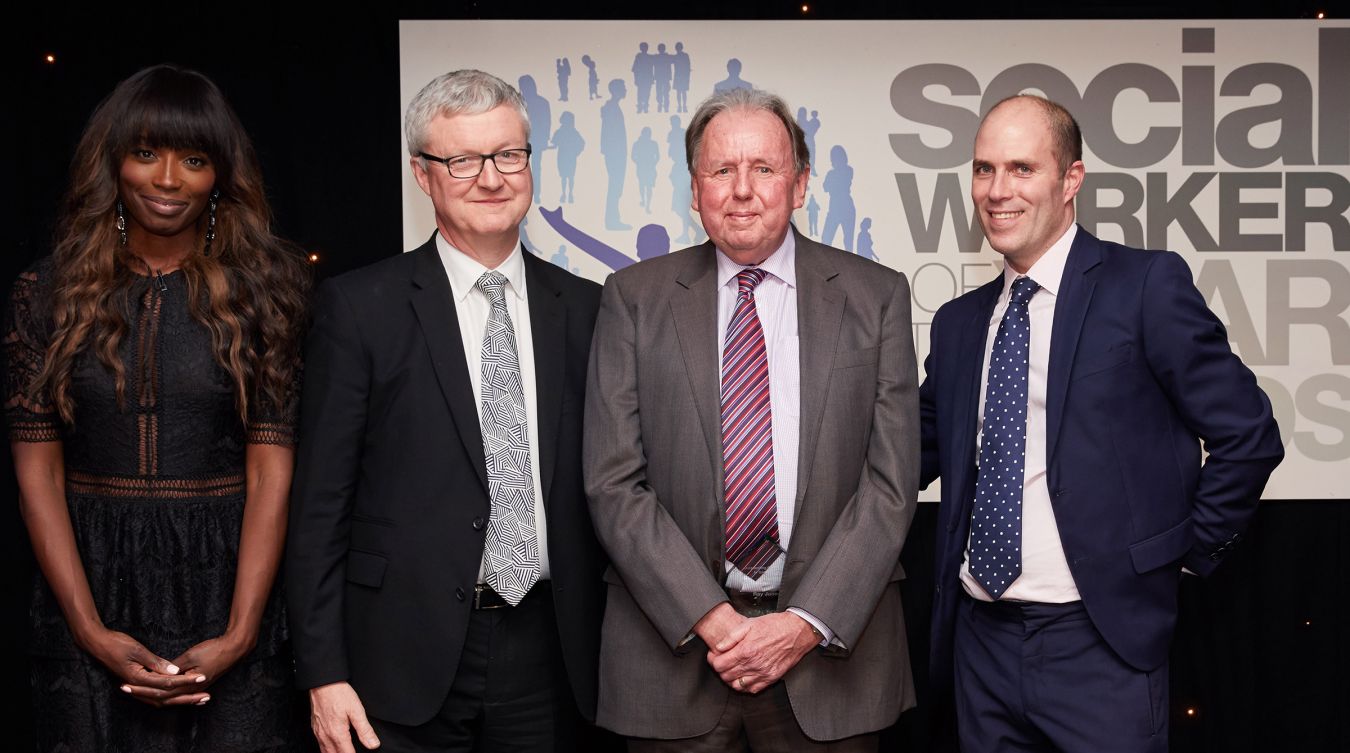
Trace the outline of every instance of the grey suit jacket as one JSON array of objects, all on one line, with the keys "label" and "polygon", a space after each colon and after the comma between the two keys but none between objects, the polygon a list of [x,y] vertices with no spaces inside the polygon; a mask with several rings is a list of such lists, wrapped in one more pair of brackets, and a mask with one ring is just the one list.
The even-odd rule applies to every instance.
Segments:
[{"label": "grey suit jacket", "polygon": [[[711,242],[617,271],[605,285],[591,355],[585,418],[584,472],[594,525],[611,558],[601,654],[598,724],[626,735],[670,739],[703,734],[716,724],[731,692],[708,666],[702,641],[685,641],[695,623],[722,600],[725,577],[715,252]],[[780,607],[797,606],[824,621],[846,648],[811,652],[784,677],[797,721],[813,740],[837,739],[886,727],[914,702],[901,606],[899,553],[915,508],[919,455],[916,379],[908,283],[897,271],[796,235],[801,404],[774,410],[800,409],[799,473],[794,526],[781,586]]]}]

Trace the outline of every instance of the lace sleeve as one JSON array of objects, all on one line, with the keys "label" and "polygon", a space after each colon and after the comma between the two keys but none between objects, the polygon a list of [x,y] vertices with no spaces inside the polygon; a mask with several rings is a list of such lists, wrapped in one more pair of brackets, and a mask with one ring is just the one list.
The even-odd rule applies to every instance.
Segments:
[{"label": "lace sleeve", "polygon": [[49,300],[49,284],[43,271],[49,263],[45,262],[22,273],[13,286],[4,324],[3,346],[5,381],[5,417],[11,441],[32,442],[60,441],[60,418],[46,393],[37,394],[32,391],[33,382],[44,366],[46,351],[50,335]]},{"label": "lace sleeve", "polygon": [[251,444],[269,444],[293,447],[297,444],[296,431],[302,370],[297,368],[286,396],[284,405],[278,406],[272,401],[258,395],[251,401],[246,429],[246,441]]}]

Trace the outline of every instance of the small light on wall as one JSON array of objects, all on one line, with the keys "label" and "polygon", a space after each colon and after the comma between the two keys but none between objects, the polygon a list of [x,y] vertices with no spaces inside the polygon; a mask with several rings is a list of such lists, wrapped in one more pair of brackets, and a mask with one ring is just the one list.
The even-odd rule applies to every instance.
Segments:
[{"label": "small light on wall", "polygon": [[801,7],[801,13],[805,13],[809,12],[809,5],[805,4],[804,3]]},{"label": "small light on wall", "polygon": [[1318,20],[1324,20],[1326,16],[1325,12],[1321,11],[1319,11],[1316,16]]},{"label": "small light on wall", "polygon": [[49,53],[44,56],[44,61],[49,64],[55,64],[56,58],[54,54]]},{"label": "small light on wall", "polygon": [[1311,620],[1305,620],[1304,625],[1307,626],[1311,626]]},{"label": "small light on wall", "polygon": [[316,253],[310,253],[308,256],[308,261],[311,263],[317,263],[321,257]]},{"label": "small light on wall", "polygon": [[1197,709],[1193,708],[1187,708],[1185,713],[1189,717],[1194,717],[1197,713]]}]

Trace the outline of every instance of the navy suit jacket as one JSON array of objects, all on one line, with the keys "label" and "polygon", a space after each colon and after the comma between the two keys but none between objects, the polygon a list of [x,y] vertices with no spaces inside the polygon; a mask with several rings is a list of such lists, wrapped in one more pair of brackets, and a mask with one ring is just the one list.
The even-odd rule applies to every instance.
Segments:
[{"label": "navy suit jacket", "polygon": [[[1283,447],[1269,402],[1250,370],[1231,351],[1223,325],[1206,306],[1183,259],[1174,253],[1143,251],[1096,239],[1080,227],[1069,253],[1054,313],[1047,388],[1047,483],[1065,556],[1089,616],[1108,644],[1122,659],[1143,671],[1165,663],[1177,613],[1177,589],[1182,565],[1201,576],[1210,573],[1240,536],[1255,511],[1268,476],[1283,457]],[[976,479],[977,410],[988,323],[1004,283],[999,278],[942,306],[933,320],[925,380],[920,391],[923,440],[922,485],[941,476],[931,668],[936,688],[950,687],[955,616],[963,588],[959,580]]]}]

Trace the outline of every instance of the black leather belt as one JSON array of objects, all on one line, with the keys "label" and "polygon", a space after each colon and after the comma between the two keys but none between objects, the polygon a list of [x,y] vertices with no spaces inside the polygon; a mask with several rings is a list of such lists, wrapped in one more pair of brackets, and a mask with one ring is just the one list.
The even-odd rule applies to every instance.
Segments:
[{"label": "black leather belt", "polygon": [[775,591],[761,592],[747,592],[727,591],[728,598],[734,610],[745,617],[756,617],[778,612],[779,592]]},{"label": "black leather belt", "polygon": [[[473,610],[488,610],[512,607],[507,601],[487,584],[480,583],[475,586],[472,606]],[[526,595],[524,599],[529,599],[536,591],[542,589],[546,591],[549,587],[549,581],[538,581]]]}]

